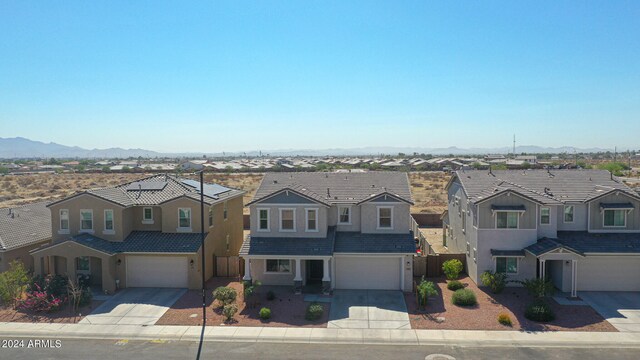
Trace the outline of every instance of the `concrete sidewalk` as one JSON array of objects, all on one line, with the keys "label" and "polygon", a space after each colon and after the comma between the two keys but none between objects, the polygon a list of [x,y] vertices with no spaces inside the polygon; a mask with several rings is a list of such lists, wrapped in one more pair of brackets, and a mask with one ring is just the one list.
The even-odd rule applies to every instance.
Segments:
[{"label": "concrete sidewalk", "polygon": [[[256,327],[208,326],[205,330],[204,341],[247,342],[316,343],[418,345],[517,346],[538,347],[623,347],[640,348],[640,333],[627,333],[611,332],[607,333],[585,332],[539,332],[493,331],[431,330],[300,328]],[[9,338],[25,337],[34,338],[74,339],[78,338],[91,339],[162,340],[167,341],[199,341],[202,329],[198,326],[150,326],[128,325],[53,324],[14,323],[0,322],[0,337]]]}]

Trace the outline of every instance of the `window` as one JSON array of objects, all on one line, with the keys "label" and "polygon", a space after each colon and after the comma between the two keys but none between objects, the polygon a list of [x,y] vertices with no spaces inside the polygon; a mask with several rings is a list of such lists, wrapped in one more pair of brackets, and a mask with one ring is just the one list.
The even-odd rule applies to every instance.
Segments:
[{"label": "window", "polygon": [[226,251],[229,252],[230,248],[230,237],[228,233],[226,236]]},{"label": "window", "polygon": [[389,229],[393,228],[393,223],[392,219],[393,209],[392,207],[378,207],[378,228],[381,229]]},{"label": "window", "polygon": [[209,209],[208,217],[209,227],[212,227],[213,225],[213,216],[214,212],[213,207],[212,205]]},{"label": "window", "polygon": [[291,273],[290,260],[283,260],[267,259],[266,262],[266,272],[269,273]]},{"label": "window", "polygon": [[565,206],[564,209],[564,222],[567,223],[572,223],[574,220],[574,206],[570,205],[571,206]]},{"label": "window", "polygon": [[473,260],[475,264],[477,261],[477,249],[475,248],[473,248]]},{"label": "window", "polygon": [[626,227],[626,210],[615,210],[609,209],[604,211],[603,216],[604,218],[603,223],[605,227]]},{"label": "window", "polygon": [[112,209],[107,209],[105,210],[104,211],[104,228],[105,232],[114,231],[114,214]]},{"label": "window", "polygon": [[467,256],[470,256],[471,254],[470,248],[470,244],[468,241],[466,244],[466,252]]},{"label": "window", "polygon": [[228,208],[226,200],[223,205],[223,219],[226,221],[228,217]]},{"label": "window", "polygon": [[64,231],[68,232],[69,230],[69,210],[67,209],[61,209],[60,212],[60,230],[64,232]]},{"label": "window", "polygon": [[295,231],[295,210],[293,209],[280,209],[280,230],[283,231]]},{"label": "window", "polygon": [[81,225],[80,228],[81,231],[92,231],[93,229],[93,213],[91,209],[87,210],[80,210]]},{"label": "window", "polygon": [[540,211],[540,223],[543,224],[550,224],[550,208],[544,207],[542,207]]},{"label": "window", "polygon": [[309,232],[314,232],[318,231],[318,213],[317,209],[306,209],[306,231]]},{"label": "window", "polygon": [[267,231],[271,230],[270,229],[269,210],[270,209],[258,209],[259,217],[259,219],[258,230]]},{"label": "window", "polygon": [[90,261],[89,257],[77,257],[76,260],[76,270],[79,271],[89,271],[90,269]]},{"label": "window", "polygon": [[180,208],[179,211],[179,227],[182,228],[190,228],[191,226],[191,209],[189,208]]},{"label": "window", "polygon": [[465,212],[462,217],[462,232],[465,233],[466,231],[466,221],[467,215]]},{"label": "window", "polygon": [[517,229],[518,227],[519,213],[515,212],[509,212],[504,211],[496,213],[496,228],[501,229]]},{"label": "window", "polygon": [[346,206],[339,206],[338,209],[339,215],[338,224],[351,224],[350,211],[350,207]]},{"label": "window", "polygon": [[153,224],[153,208],[151,207],[144,207],[143,210],[143,218],[142,223],[145,224]]},{"label": "window", "polygon": [[518,263],[517,258],[513,257],[496,257],[496,273],[517,274],[518,272]]}]

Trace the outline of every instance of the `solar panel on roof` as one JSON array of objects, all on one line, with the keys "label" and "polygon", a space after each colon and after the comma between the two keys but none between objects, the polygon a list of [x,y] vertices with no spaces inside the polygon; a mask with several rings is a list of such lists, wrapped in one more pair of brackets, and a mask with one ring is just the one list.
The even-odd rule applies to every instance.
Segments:
[{"label": "solar panel on roof", "polygon": [[127,191],[140,191],[138,190],[147,191],[153,191],[162,190],[166,187],[167,183],[166,181],[140,181],[138,182],[134,182],[129,184],[126,188]]},{"label": "solar panel on roof", "polygon": [[[217,199],[220,194],[231,191],[231,189],[225,187],[220,185],[214,184],[204,184],[203,189],[205,195]],[[192,187],[199,192],[200,186],[200,182],[193,180],[184,179],[180,181],[186,185]]]}]

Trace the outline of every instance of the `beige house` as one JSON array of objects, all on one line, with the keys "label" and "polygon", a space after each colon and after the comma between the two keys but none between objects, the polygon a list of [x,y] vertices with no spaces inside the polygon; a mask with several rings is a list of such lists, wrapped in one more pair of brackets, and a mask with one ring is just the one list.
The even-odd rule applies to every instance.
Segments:
[{"label": "beige house", "polygon": [[21,261],[27,269],[33,269],[33,259],[29,252],[34,249],[49,243],[51,239],[51,216],[46,202],[39,202],[11,208],[6,208],[0,209],[0,272],[8,270],[10,262],[17,260]]},{"label": "beige house", "polygon": [[[60,274],[75,278],[81,275],[89,276],[93,286],[101,286],[104,291],[112,292],[119,288],[140,287],[200,288],[202,266],[200,194],[200,182],[166,175],[157,175],[113,187],[87,190],[50,204],[52,237],[51,244],[32,251],[35,273],[39,274],[50,273]],[[242,242],[242,197],[244,191],[227,188],[216,184],[204,184],[205,280],[213,275],[214,256],[237,256]]]}]

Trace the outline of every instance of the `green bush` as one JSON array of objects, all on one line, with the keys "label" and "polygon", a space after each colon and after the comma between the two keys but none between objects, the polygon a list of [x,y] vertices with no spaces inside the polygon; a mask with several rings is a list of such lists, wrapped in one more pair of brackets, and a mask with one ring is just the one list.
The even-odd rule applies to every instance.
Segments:
[{"label": "green bush", "polygon": [[270,290],[268,291],[266,296],[268,301],[271,301],[275,300],[276,296],[274,292]]},{"label": "green bush", "polygon": [[498,322],[503,325],[511,327],[512,325],[512,321],[509,315],[505,313],[502,313],[498,315]]},{"label": "green bush", "polygon": [[454,280],[458,278],[460,274],[463,270],[463,265],[461,261],[456,259],[450,259],[452,260],[445,261],[443,264],[442,269],[445,274],[446,278],[449,280]]},{"label": "green bush", "polygon": [[66,276],[48,274],[50,275],[43,276],[37,275],[39,276],[34,277],[29,285],[29,291],[39,290],[47,292],[50,295],[54,297],[66,297],[67,293],[67,289],[68,279]]},{"label": "green bush", "polygon": [[547,322],[551,321],[555,319],[555,315],[550,307],[545,301],[538,300],[528,306],[527,307],[524,314],[527,319],[538,322]]},{"label": "green bush", "polygon": [[238,310],[238,308],[236,304],[226,304],[228,305],[224,305],[222,312],[223,316],[225,317],[225,321],[227,322],[231,321],[233,317],[236,313]]},{"label": "green bush", "polygon": [[319,319],[323,316],[324,309],[322,305],[314,302],[310,304],[307,308],[305,316],[305,319],[310,321],[314,321]]},{"label": "green bush", "polygon": [[531,296],[532,296],[537,300],[552,296],[554,294],[555,290],[553,283],[549,280],[537,278],[538,279],[529,279],[522,281],[518,281],[518,283],[522,284],[527,290]]},{"label": "green bush", "polygon": [[460,289],[455,291],[452,297],[452,304],[459,306],[473,306],[477,304],[476,296],[472,290],[468,289]]},{"label": "green bush", "polygon": [[464,286],[460,281],[456,280],[452,280],[448,282],[447,287],[450,290],[454,291],[465,288],[464,287]]},{"label": "green bush", "polygon": [[271,318],[271,310],[268,308],[264,307],[260,310],[259,314],[260,318],[264,320],[267,320]]},{"label": "green bush", "polygon": [[506,286],[507,280],[507,275],[504,273],[495,273],[489,270],[482,273],[480,277],[481,281],[483,285],[489,287],[494,294],[498,294],[502,292]]},{"label": "green bush", "polygon": [[230,287],[217,287],[213,292],[213,297],[218,301],[219,301],[222,306],[228,305],[232,303],[236,300],[237,296],[236,290]]},{"label": "green bush", "polygon": [[28,272],[21,261],[15,260],[9,263],[9,268],[7,271],[0,273],[0,300],[3,304],[15,306],[15,301],[25,290],[30,280]]},{"label": "green bush", "polygon": [[433,282],[427,281],[423,277],[420,283],[416,289],[417,293],[418,305],[424,308],[427,304],[427,300],[429,296],[433,296],[438,294],[436,287]]}]

